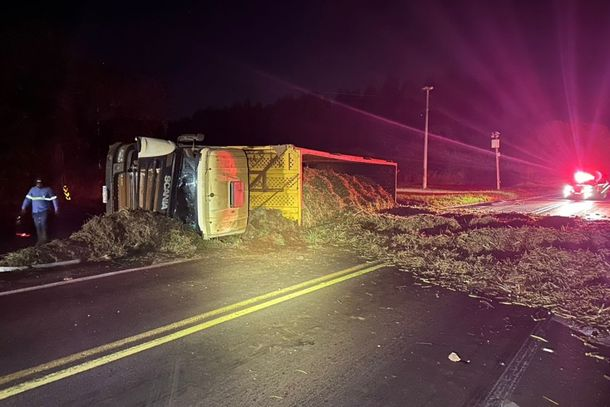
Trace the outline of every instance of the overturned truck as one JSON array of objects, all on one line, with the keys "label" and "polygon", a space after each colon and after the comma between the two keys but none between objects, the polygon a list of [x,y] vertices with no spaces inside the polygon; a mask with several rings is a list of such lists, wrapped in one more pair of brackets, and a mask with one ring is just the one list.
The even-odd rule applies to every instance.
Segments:
[{"label": "overturned truck", "polygon": [[303,169],[307,167],[331,170],[368,177],[396,198],[397,163],[373,158],[331,153],[298,147],[289,144],[269,146],[236,146],[222,147],[202,145],[203,135],[182,135],[176,142],[139,136],[134,143],[117,143],[112,145],[107,156],[105,183],[103,194],[107,214],[123,209],[141,209],[154,211],[179,219],[201,233],[205,239],[243,233],[247,228],[249,211],[258,208],[277,209],[287,218],[301,224],[303,203]]}]

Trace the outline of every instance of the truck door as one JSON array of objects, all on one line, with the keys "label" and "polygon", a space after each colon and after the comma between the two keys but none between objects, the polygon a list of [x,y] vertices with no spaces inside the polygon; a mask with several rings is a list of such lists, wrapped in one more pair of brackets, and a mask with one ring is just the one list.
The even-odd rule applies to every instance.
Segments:
[{"label": "truck door", "polygon": [[197,197],[198,203],[198,223],[205,239],[236,234],[245,232],[248,222],[249,203],[248,170],[247,158],[245,152],[240,149],[214,148],[204,148],[201,152],[201,161],[198,167],[197,186],[198,193]]}]

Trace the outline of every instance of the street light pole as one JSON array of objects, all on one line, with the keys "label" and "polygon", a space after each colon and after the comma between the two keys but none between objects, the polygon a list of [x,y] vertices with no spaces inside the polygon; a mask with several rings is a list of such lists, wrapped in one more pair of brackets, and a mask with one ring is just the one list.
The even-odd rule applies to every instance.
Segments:
[{"label": "street light pole", "polygon": [[500,190],[500,168],[499,163],[500,155],[499,151],[500,143],[500,132],[495,131],[491,133],[491,145],[492,149],[495,149],[496,167],[496,184],[497,190]]},{"label": "street light pole", "polygon": [[428,138],[429,116],[429,97],[430,91],[435,88],[432,86],[426,86],[421,89],[426,92],[426,103],[425,120],[424,143],[424,148],[423,171],[423,176],[422,189],[427,189],[427,178],[428,156]]}]

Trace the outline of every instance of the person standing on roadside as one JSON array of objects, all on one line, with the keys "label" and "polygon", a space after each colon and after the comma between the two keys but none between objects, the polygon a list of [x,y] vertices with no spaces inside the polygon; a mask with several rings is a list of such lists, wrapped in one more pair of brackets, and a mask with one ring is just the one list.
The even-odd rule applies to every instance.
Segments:
[{"label": "person standing on roadside", "polygon": [[42,178],[37,178],[33,187],[28,192],[23,202],[21,209],[22,214],[26,214],[27,208],[31,206],[32,215],[37,235],[37,244],[43,244],[47,242],[47,230],[48,214],[52,203],[55,215],[59,215],[59,206],[57,197],[51,188],[44,186]]}]

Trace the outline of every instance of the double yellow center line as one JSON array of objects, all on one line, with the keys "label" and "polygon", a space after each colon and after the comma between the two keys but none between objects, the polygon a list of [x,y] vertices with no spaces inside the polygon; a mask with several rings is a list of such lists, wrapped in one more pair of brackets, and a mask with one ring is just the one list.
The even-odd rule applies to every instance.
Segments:
[{"label": "double yellow center line", "polygon": [[8,387],[0,390],[0,400],[5,399],[36,388],[107,364],[179,339],[223,323],[270,307],[365,274],[388,266],[379,262],[362,264],[301,283],[277,290],[204,313],[136,335],[80,352],[43,364],[0,377],[0,386],[8,383],[19,382]]}]

